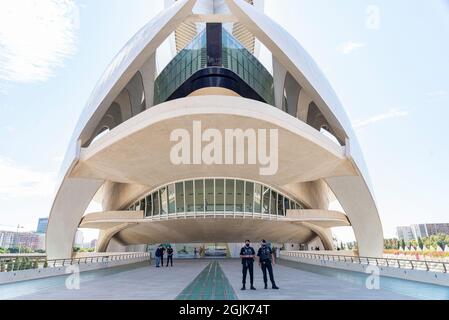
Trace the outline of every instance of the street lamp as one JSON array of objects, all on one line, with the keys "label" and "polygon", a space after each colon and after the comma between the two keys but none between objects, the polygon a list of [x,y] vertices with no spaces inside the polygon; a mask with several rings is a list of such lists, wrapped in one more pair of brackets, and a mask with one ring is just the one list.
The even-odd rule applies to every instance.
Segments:
[{"label": "street lamp", "polygon": [[17,229],[16,233],[17,241],[18,250],[18,254],[20,254],[21,249],[20,248],[20,242],[19,233],[19,229],[23,229],[25,227],[18,225],[17,224]]}]

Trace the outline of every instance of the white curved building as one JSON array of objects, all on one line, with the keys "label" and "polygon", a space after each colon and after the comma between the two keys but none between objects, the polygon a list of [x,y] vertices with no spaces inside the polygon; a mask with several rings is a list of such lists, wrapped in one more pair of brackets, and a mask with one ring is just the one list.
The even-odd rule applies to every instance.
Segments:
[{"label": "white curved building", "polygon": [[[164,243],[214,243],[241,242],[248,238],[257,241],[263,238],[275,243],[320,243],[324,249],[333,250],[331,227],[352,226],[358,243],[359,254],[365,256],[381,256],[383,246],[383,232],[365,165],[348,118],[335,93],[312,59],[296,40],[276,23],[263,14],[263,1],[249,0],[166,0],[167,8],[136,34],[116,57],[97,85],[80,119],[65,159],[47,230],[47,253],[49,258],[66,258],[72,256],[74,236],[78,228],[96,228],[101,230],[97,250],[102,251],[122,251],[133,245]],[[160,46],[167,39],[171,40],[173,59],[163,70],[156,70],[156,60]],[[261,43],[272,53],[273,71],[269,72],[257,58]],[[93,200],[102,202],[104,211],[86,215],[86,210]],[[329,211],[329,203],[337,200],[345,212]],[[183,134],[192,139],[187,142],[183,138]]]}]

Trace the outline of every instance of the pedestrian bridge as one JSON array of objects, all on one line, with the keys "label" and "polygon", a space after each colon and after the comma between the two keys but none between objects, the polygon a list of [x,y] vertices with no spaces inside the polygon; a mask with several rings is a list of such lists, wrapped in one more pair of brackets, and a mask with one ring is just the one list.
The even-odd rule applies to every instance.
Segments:
[{"label": "pedestrian bridge", "polygon": [[[383,280],[381,290],[368,290],[365,284],[366,274],[334,270],[312,266],[307,266],[284,260],[275,266],[275,278],[281,290],[264,290],[261,270],[255,265],[255,285],[258,291],[241,291],[241,262],[237,259],[228,259],[208,260],[198,259],[196,260],[175,260],[174,268],[154,268],[147,261],[105,269],[82,272],[80,276],[79,289],[68,289],[66,285],[69,276],[65,275],[36,280],[17,282],[0,286],[0,299],[32,300],[36,299],[51,300],[101,300],[105,299],[120,300],[245,300],[312,300],[317,299],[338,300],[363,299],[367,300],[388,299],[449,299],[449,288],[422,284],[419,290],[410,286],[410,281],[395,279]],[[422,296],[415,296],[413,292],[419,292]]]}]

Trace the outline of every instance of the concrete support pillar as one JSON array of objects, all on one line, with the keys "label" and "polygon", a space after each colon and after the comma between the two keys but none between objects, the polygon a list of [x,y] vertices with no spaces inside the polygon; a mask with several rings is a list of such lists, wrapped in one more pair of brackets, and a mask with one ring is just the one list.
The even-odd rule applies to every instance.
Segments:
[{"label": "concrete support pillar", "polygon": [[85,212],[93,198],[105,181],[71,178],[66,178],[59,190],[52,208],[46,235],[46,245],[47,259],[67,259],[72,257],[74,240],[80,222]]},{"label": "concrete support pillar", "polygon": [[284,94],[285,83],[287,72],[286,68],[273,56],[273,62],[274,86],[275,106],[279,109],[283,110]]},{"label": "concrete support pillar", "polygon": [[151,108],[154,104],[154,86],[156,74],[156,54],[153,54],[145,63],[140,70],[142,78],[143,85],[145,96],[146,105],[146,109]]},{"label": "concrete support pillar", "polygon": [[304,89],[301,89],[299,96],[298,102],[298,106],[297,110],[298,114],[297,113],[297,118],[306,123],[308,118],[309,107],[312,102],[312,100],[305,91]]}]

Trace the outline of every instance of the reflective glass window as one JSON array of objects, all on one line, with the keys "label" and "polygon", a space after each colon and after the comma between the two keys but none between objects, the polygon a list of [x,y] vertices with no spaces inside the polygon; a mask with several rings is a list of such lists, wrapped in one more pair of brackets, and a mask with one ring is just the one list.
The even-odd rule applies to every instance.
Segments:
[{"label": "reflective glass window", "polygon": [[215,211],[214,204],[215,206],[215,201],[214,180],[212,179],[207,179],[205,182],[205,187],[206,207],[206,211],[209,212],[213,212]]},{"label": "reflective glass window", "polygon": [[216,203],[216,211],[219,212],[224,212],[224,180],[222,179],[217,179],[215,182],[215,191],[216,199],[215,197]]},{"label": "reflective glass window", "polygon": [[263,200],[262,196],[263,192],[263,188],[260,184],[256,183],[254,186],[254,212],[257,213],[262,213],[262,200]]},{"label": "reflective glass window", "polygon": [[270,204],[270,214],[275,215],[277,214],[277,193],[275,191],[271,191]]},{"label": "reflective glass window", "polygon": [[264,214],[268,214],[271,212],[269,211],[270,205],[270,195],[271,191],[269,188],[265,187],[263,187],[263,209],[262,213]]},{"label": "reflective glass window", "polygon": [[168,212],[169,214],[173,214],[176,213],[175,189],[175,185],[173,184],[172,184],[168,186]]},{"label": "reflective glass window", "polygon": [[160,213],[159,194],[159,192],[154,192],[152,196],[153,202],[153,216],[158,216]]},{"label": "reflective glass window", "polygon": [[284,197],[282,195],[278,194],[277,212],[277,213],[279,216],[283,216],[284,214]]},{"label": "reflective glass window", "polygon": [[245,193],[245,212],[249,212],[251,213],[253,212],[254,200],[254,183],[250,182],[246,182]]},{"label": "reflective glass window", "polygon": [[234,212],[234,208],[235,184],[235,180],[226,180],[226,191],[225,189],[226,195],[225,199],[226,203],[226,212]]},{"label": "reflective glass window", "polygon": [[204,195],[204,181],[202,180],[196,180],[195,183],[195,206],[196,212],[204,212],[204,200],[205,202]]},{"label": "reflective glass window", "polygon": [[182,182],[178,183],[176,183],[176,209],[177,213],[183,213],[185,212],[184,203],[184,183]]},{"label": "reflective glass window", "polygon": [[236,183],[236,194],[235,199],[236,197],[235,211],[238,212],[243,212],[244,210],[244,201],[245,195],[244,191],[245,185],[244,181],[240,180],[237,180]]},{"label": "reflective glass window", "polygon": [[165,187],[161,189],[160,190],[160,199],[161,211],[161,215],[164,215],[168,213],[168,205],[167,188]]},{"label": "reflective glass window", "polygon": [[148,217],[152,216],[152,197],[150,194],[148,197],[147,195],[146,202],[146,209],[145,213],[146,217]]},{"label": "reflective glass window", "polygon": [[185,196],[186,200],[187,212],[194,212],[194,190],[193,181],[186,181],[185,184]]}]

